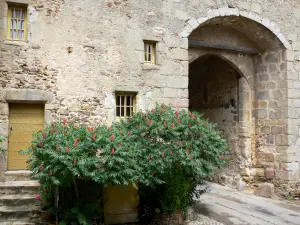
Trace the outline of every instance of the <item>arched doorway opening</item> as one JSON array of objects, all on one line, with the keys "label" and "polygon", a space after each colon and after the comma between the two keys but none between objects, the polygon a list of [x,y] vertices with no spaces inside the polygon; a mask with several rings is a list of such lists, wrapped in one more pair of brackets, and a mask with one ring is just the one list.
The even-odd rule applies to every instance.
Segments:
[{"label": "arched doorway opening", "polygon": [[280,169],[276,156],[284,153],[283,149],[289,146],[287,135],[284,131],[288,117],[286,111],[288,102],[286,97],[288,92],[285,46],[275,34],[258,22],[242,16],[231,15],[233,16],[217,16],[210,19],[206,19],[189,33],[188,39],[189,43],[189,105],[190,109],[199,111],[212,122],[217,123],[219,129],[230,145],[230,162],[225,174],[229,177],[228,182],[234,186],[236,182],[232,177],[238,175],[246,181],[250,181],[258,177],[263,178],[274,179]]}]

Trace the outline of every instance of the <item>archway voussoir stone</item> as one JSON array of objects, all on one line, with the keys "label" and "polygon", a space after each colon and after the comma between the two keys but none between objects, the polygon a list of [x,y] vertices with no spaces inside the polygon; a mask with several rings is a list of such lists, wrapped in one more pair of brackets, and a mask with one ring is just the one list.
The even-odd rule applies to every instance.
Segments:
[{"label": "archway voussoir stone", "polygon": [[196,18],[193,18],[189,20],[188,23],[193,29],[196,29],[199,25],[199,23]]},{"label": "archway voussoir stone", "polygon": [[213,17],[217,17],[220,16],[220,12],[219,9],[209,9],[207,13],[207,16],[213,18]]},{"label": "archway voussoir stone", "polygon": [[205,22],[209,20],[209,18],[207,17],[201,17],[197,19],[197,20],[200,25]]}]

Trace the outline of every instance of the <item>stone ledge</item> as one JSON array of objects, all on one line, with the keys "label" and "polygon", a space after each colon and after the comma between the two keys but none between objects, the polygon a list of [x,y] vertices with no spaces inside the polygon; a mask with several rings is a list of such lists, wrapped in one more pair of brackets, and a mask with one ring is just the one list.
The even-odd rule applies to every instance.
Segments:
[{"label": "stone ledge", "polygon": [[53,96],[53,93],[40,90],[26,89],[22,90],[18,89],[19,90],[8,90],[5,94],[4,99],[8,102],[31,102],[44,103],[52,100]]}]

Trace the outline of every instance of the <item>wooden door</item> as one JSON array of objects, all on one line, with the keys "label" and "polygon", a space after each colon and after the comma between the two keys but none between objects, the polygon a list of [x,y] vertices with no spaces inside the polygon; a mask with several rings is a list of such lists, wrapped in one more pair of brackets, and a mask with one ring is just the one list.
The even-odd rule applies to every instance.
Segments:
[{"label": "wooden door", "polygon": [[138,190],[131,185],[127,186],[109,186],[106,191],[105,195],[104,210],[104,216],[105,224],[115,224],[132,223],[137,222],[138,210]]},{"label": "wooden door", "polygon": [[30,147],[32,139],[32,133],[39,131],[44,129],[44,105],[36,104],[10,104],[9,109],[9,125],[8,162],[8,170],[24,170],[28,167],[26,162],[30,156],[27,155],[21,155],[17,152],[20,150],[26,150]]}]

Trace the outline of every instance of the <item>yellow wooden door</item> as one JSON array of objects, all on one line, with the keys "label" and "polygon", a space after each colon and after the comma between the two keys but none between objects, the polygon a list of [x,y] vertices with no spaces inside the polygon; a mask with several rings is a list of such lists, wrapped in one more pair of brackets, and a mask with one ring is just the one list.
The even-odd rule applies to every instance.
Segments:
[{"label": "yellow wooden door", "polygon": [[104,216],[105,224],[115,224],[132,223],[137,222],[138,210],[138,190],[131,185],[129,186],[109,186],[106,191],[105,195],[104,212]]},{"label": "yellow wooden door", "polygon": [[9,109],[9,125],[8,162],[8,170],[23,170],[27,168],[27,161],[29,157],[28,155],[21,155],[17,152],[20,150],[26,150],[30,147],[32,139],[32,133],[39,131],[44,129],[44,105],[36,104],[10,104]]}]

